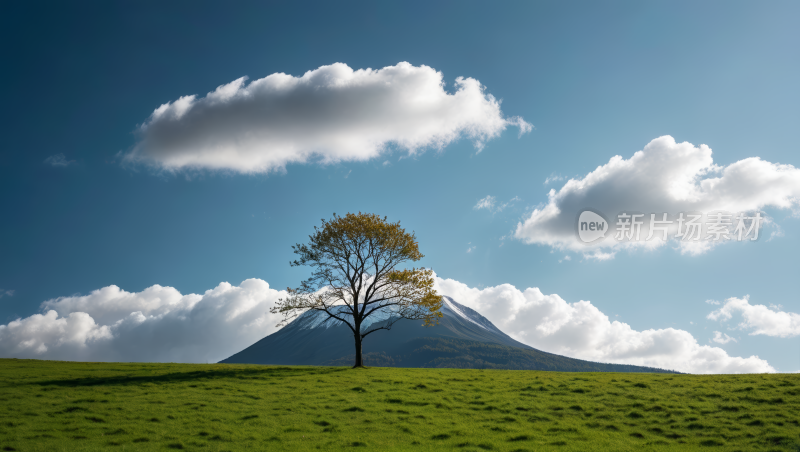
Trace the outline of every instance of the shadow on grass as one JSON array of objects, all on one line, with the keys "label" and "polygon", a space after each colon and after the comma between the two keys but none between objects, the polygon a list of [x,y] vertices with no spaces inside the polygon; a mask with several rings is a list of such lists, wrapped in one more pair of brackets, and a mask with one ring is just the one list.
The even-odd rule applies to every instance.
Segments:
[{"label": "shadow on grass", "polygon": [[159,375],[135,376],[128,375],[122,376],[94,377],[40,381],[27,383],[32,385],[47,386],[79,387],[94,386],[135,385],[146,383],[177,383],[202,380],[233,379],[265,379],[309,375],[327,374],[350,370],[346,367],[336,368],[319,368],[266,367],[262,368],[230,369],[215,369],[203,371],[176,372]]}]

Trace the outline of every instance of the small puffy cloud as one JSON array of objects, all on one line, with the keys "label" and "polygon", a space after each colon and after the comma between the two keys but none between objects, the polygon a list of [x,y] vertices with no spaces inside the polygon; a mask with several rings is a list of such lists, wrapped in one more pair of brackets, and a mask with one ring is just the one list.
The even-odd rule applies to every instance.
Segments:
[{"label": "small puffy cloud", "polygon": [[710,341],[721,344],[725,344],[729,342],[738,342],[737,340],[731,337],[724,333],[722,333],[718,331],[714,331],[714,336]]},{"label": "small puffy cloud", "polygon": [[722,304],[720,302],[716,300],[709,299],[704,302],[711,305],[718,305]]},{"label": "small puffy cloud", "polygon": [[6,296],[10,297],[14,295],[15,291],[16,290],[6,290],[0,289],[0,298],[2,298],[5,296]]},{"label": "small puffy cloud", "polygon": [[[775,230],[771,231],[770,236],[766,241],[770,241],[776,238],[779,238],[784,237],[784,233],[782,228],[778,224],[774,224],[774,229]],[[798,217],[799,214],[800,216],[800,211],[795,211],[797,212],[794,212],[793,216]]]},{"label": "small puffy cloud", "polygon": [[84,296],[61,297],[41,303],[42,313],[0,325],[0,356],[4,357],[91,361],[215,362],[230,356],[275,331],[280,316],[269,313],[269,309],[285,292],[271,289],[266,282],[258,279],[248,279],[238,286],[222,283],[203,294],[182,294],[173,288],[156,285],[139,292],[127,292],[116,286],[108,286]]},{"label": "small puffy cloud", "polygon": [[[655,220],[663,220],[663,212],[668,214],[667,220],[675,221],[669,227],[669,238],[686,254],[702,254],[721,242],[710,240],[717,236],[709,234],[710,214],[719,211],[733,214],[732,224],[728,229],[733,232],[738,224],[735,217],[739,213],[751,213],[766,207],[797,210],[800,194],[800,169],[793,166],[767,162],[756,157],[741,160],[724,167],[714,164],[711,149],[705,145],[695,146],[688,142],[678,143],[670,136],[664,136],[653,140],[627,160],[617,155],[581,179],[570,179],[558,190],[550,189],[547,204],[535,210],[517,225],[514,236],[525,243],[546,245],[554,248],[585,252],[589,250],[605,249],[602,257],[624,248],[656,248],[665,244],[662,232],[656,231],[649,241],[651,214],[656,214]],[[587,208],[599,211],[605,215],[611,229],[606,238],[587,245],[578,240],[575,229],[577,216]],[[639,241],[615,240],[617,217],[620,213],[643,214]],[[703,213],[700,240],[676,241],[677,219],[682,212],[689,221],[689,214]],[[767,217],[761,225],[771,223]],[[688,232],[685,224],[682,232]]]},{"label": "small puffy cloud", "polygon": [[480,199],[472,209],[478,210],[483,209],[490,210],[490,211],[494,209],[495,201],[495,197],[490,195],[484,198]]},{"label": "small puffy cloud", "polygon": [[592,361],[642,365],[694,373],[734,373],[775,372],[774,368],[766,361],[755,356],[745,358],[729,356],[722,348],[702,345],[687,331],[671,328],[636,331],[627,324],[611,320],[589,301],[567,302],[557,295],[545,295],[537,288],[529,288],[522,291],[508,284],[480,289],[470,287],[456,280],[436,278],[437,291],[481,313],[503,331],[519,341],[544,351]]},{"label": "small puffy cloud", "polygon": [[771,305],[749,304],[749,295],[742,298],[729,297],[719,309],[708,314],[707,318],[716,321],[729,321],[735,316],[741,316],[741,322],[736,326],[742,330],[749,331],[749,335],[762,335],[785,338],[794,337],[800,335],[800,314],[783,311],[781,306]]},{"label": "small puffy cloud", "polygon": [[44,163],[54,167],[66,167],[76,162],[73,160],[68,160],[62,152],[58,154],[52,155],[48,157],[44,160]]},{"label": "small puffy cloud", "polygon": [[548,185],[555,182],[561,181],[565,179],[563,176],[553,173],[545,179],[543,185]]},{"label": "small puffy cloud", "polygon": [[510,126],[518,127],[521,134],[529,132],[532,126],[519,117],[506,118],[502,113],[499,100],[488,94],[478,80],[460,77],[456,78],[453,93],[446,92],[443,74],[428,66],[416,66],[403,62],[386,68],[353,70],[345,64],[337,63],[309,71],[299,77],[278,73],[247,83],[247,77],[243,77],[221,86],[204,97],[189,95],[159,106],[139,128],[139,142],[124,158],[129,162],[144,162],[166,170],[196,169],[227,170],[244,173],[263,173],[284,169],[289,163],[361,161],[377,158],[392,146],[413,155],[427,148],[441,149],[462,137],[470,139],[478,150]]},{"label": "small puffy cloud", "polygon": [[519,131],[518,134],[518,138],[521,138],[525,134],[531,132],[534,128],[532,124],[528,123],[522,118],[518,116],[514,116],[506,120],[507,124],[513,126],[518,127]]},{"label": "small puffy cloud", "polygon": [[478,210],[484,209],[489,211],[493,213],[499,212],[521,200],[518,196],[511,198],[508,202],[501,204],[497,204],[495,196],[488,195],[488,196],[477,201],[477,202],[473,207],[473,209]]},{"label": "small puffy cloud", "polygon": [[507,207],[511,206],[518,201],[522,201],[520,200],[522,199],[517,196],[515,196],[507,202],[499,206],[498,205],[497,211],[501,211]]},{"label": "small puffy cloud", "polygon": [[617,252],[603,252],[599,250],[596,250],[592,252],[583,253],[584,260],[606,261],[610,260],[614,258]]}]

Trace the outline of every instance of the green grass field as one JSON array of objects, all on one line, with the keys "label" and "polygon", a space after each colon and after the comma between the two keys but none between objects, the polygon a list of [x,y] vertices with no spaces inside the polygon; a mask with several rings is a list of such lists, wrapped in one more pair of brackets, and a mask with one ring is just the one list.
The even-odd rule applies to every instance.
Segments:
[{"label": "green grass field", "polygon": [[566,373],[531,371],[314,367],[275,367],[267,366],[92,363],[77,363],[0,359],[0,450],[37,451],[109,450],[376,450],[550,450],[557,451],[618,450],[799,450],[800,441],[800,375],[741,375],[709,376],[615,373]]}]

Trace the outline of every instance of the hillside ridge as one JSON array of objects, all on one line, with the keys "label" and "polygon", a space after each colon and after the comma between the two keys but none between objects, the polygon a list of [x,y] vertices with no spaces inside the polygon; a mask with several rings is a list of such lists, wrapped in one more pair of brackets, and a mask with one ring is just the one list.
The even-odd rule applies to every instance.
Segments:
[{"label": "hillside ridge", "polygon": [[[461,368],[543,370],[577,372],[634,372],[675,373],[661,369],[632,365],[599,363],[571,358],[538,350],[511,338],[478,312],[457,302],[450,297],[445,296],[439,326],[425,327],[418,321],[401,319],[388,331],[377,331],[364,339],[363,354],[365,365],[389,367],[436,368]],[[325,313],[309,311],[300,316],[285,327],[226,359],[222,363],[294,365],[351,365],[354,360],[354,343],[351,330],[339,320],[325,318]],[[387,320],[385,315],[371,323]]]}]

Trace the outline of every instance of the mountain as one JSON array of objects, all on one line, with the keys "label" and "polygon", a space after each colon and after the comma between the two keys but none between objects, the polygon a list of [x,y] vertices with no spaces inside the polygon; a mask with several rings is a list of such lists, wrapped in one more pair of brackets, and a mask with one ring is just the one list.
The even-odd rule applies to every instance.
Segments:
[{"label": "mountain", "polygon": [[[363,359],[366,366],[521,369],[534,370],[608,372],[670,372],[660,369],[628,365],[598,363],[570,358],[541,351],[521,343],[508,336],[475,311],[445,296],[439,325],[425,328],[420,321],[398,320],[389,331],[376,331],[363,340]],[[349,327],[321,312],[308,311],[283,328],[221,362],[236,363],[294,365],[351,365],[354,361],[354,339]],[[383,322],[387,317],[375,317],[372,322]]]}]

